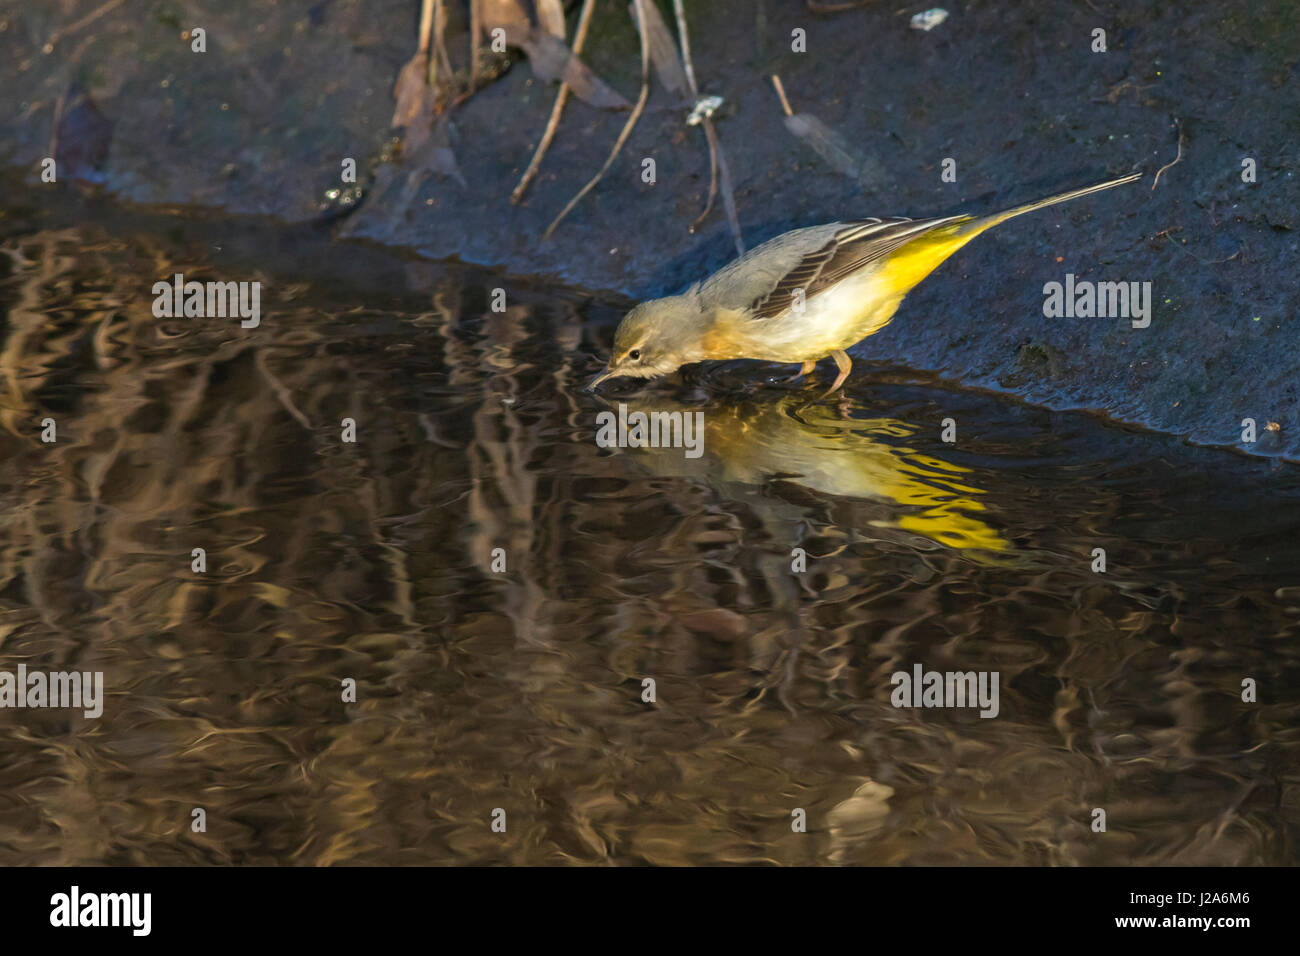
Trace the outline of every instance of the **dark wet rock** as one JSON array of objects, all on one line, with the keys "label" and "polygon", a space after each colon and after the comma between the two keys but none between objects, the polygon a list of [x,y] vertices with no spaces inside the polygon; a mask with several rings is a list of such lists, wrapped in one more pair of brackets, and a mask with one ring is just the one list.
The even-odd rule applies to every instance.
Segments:
[{"label": "dark wet rock", "polygon": [[[1288,0],[1174,6],[1141,0],[1112,11],[1057,0],[1029,5],[959,8],[929,33],[909,28],[912,13],[881,4],[823,17],[790,0],[688,3],[699,90],[725,98],[714,118],[732,175],[744,238],[749,247],[785,229],[842,218],[980,211],[1142,167],[1147,181],[1009,223],[964,249],[914,292],[889,328],[861,345],[857,354],[931,370],[969,385],[1006,389],[1044,406],[1092,408],[1119,419],[1261,454],[1300,457],[1296,257],[1300,186],[1288,166],[1300,135],[1300,10]],[[536,80],[525,59],[449,112],[443,153],[413,180],[408,166],[376,160],[392,147],[393,83],[414,52],[418,4],[404,0],[334,0],[308,6],[234,0],[205,11],[195,24],[182,7],[123,5],[82,28],[62,34],[99,4],[39,4],[0,0],[0,59],[11,65],[0,135],[0,161],[24,166],[36,185],[60,94],[77,78],[116,126],[102,171],[108,192],[130,202],[200,204],[303,221],[331,214],[340,233],[640,297],[672,291],[724,264],[734,253],[720,199],[696,235],[689,230],[706,203],[710,168],[704,135],[657,85],[641,122],[605,177],[545,243],[539,237],[561,208],[603,163],[628,114],[571,101],[537,180],[519,206],[508,200],[546,124],[557,88]],[[1122,319],[1045,318],[1042,286],[1069,273],[1081,279],[1152,283],[1152,325],[1138,330]],[[636,99],[640,74],[637,39],[624,4],[599,4],[582,59],[623,98]],[[817,117],[872,173],[849,178],[792,134],[768,77],[779,73],[794,111]],[[455,3],[447,43],[457,71],[469,62],[464,16]],[[366,201],[338,173],[345,157],[370,171]],[[192,53],[185,31],[206,28],[207,53]],[[1243,446],[1241,421],[1255,419],[1260,441]],[[1106,29],[1107,53],[1091,52],[1093,29]],[[790,51],[794,29],[806,30],[807,53]],[[957,182],[941,181],[943,159],[956,160]],[[645,158],[656,160],[656,183],[641,180]],[[1244,159],[1255,161],[1258,182],[1242,182]]]}]

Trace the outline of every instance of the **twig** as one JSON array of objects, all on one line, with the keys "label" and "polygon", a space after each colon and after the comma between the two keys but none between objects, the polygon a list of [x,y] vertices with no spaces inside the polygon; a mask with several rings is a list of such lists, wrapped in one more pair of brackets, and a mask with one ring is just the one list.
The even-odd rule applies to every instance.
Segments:
[{"label": "twig", "polygon": [[642,4],[647,0],[633,0],[641,39],[642,79],[640,95],[611,152],[605,163],[592,179],[576,194],[550,224],[542,236],[543,241],[547,240],[558,225],[586,194],[591,191],[611,166],[641,115],[647,102],[650,88],[650,65],[647,33]]},{"label": "twig", "polygon": [[745,248],[740,228],[734,197],[734,191],[723,151],[711,121],[706,119],[704,122],[706,134],[709,140],[711,151],[716,153],[717,161],[721,176],[722,192],[724,204],[738,254],[744,256]]},{"label": "twig", "polygon": [[1176,226],[1167,228],[1153,235],[1151,239],[1164,238],[1170,241],[1176,250],[1188,255],[1205,265],[1222,264],[1231,261],[1241,254],[1242,250],[1240,248],[1230,256],[1219,260],[1206,260],[1196,255],[1186,248],[1185,239],[1182,244],[1173,241],[1172,233],[1176,231],[1183,231],[1182,227]]},{"label": "twig", "polygon": [[[706,116],[704,123],[709,148],[710,168],[710,184],[704,209],[689,228],[693,234],[711,211],[718,192],[719,180],[719,166],[715,138],[710,132],[712,124]],[[677,24],[684,68],[693,99],[698,102],[699,96],[689,45],[689,38],[682,0],[674,0],[674,11]]]},{"label": "twig", "polygon": [[781,102],[784,111],[787,116],[792,116],[793,112],[789,103],[778,74],[772,74],[771,79]]},{"label": "twig", "polygon": [[480,35],[482,26],[480,0],[470,0],[470,66],[469,81],[470,93],[477,89],[477,70]]},{"label": "twig", "polygon": [[[512,204],[518,204],[536,176],[543,158],[555,136],[563,109],[571,90],[566,82],[562,82],[541,140],[536,149],[531,161],[511,195],[510,200]],[[572,50],[575,57],[581,53],[585,40],[595,0],[585,0],[575,32]]]},{"label": "twig", "polygon": [[418,30],[418,53],[427,55],[429,53],[434,7],[438,0],[422,0],[421,15]]},{"label": "twig", "polygon": [[1161,173],[1181,161],[1181,157],[1183,144],[1183,134],[1179,120],[1175,117],[1174,122],[1179,132],[1177,154],[1175,160],[1159,169],[1156,174],[1152,187],[1153,192],[1159,180]]},{"label": "twig", "polygon": [[679,39],[684,67],[693,96],[698,97],[698,89],[690,51],[688,31],[682,0],[674,0],[674,11],[679,33]]},{"label": "twig", "polygon": [[712,123],[706,120],[705,124],[706,137],[709,143],[710,173],[710,184],[704,209],[690,227],[690,231],[694,233],[711,211],[713,204],[718,192],[719,180],[719,169],[717,152],[713,144],[713,138],[710,134],[712,127]]},{"label": "twig", "polygon": [[[449,91],[454,73],[444,38],[447,21],[444,4],[446,0],[435,0],[433,32],[433,50],[430,58],[437,60],[445,74]],[[430,72],[430,85],[436,91],[435,81],[437,76],[437,65],[431,65]],[[471,86],[469,93],[474,92]]]},{"label": "twig", "polygon": [[438,68],[439,64],[436,53],[432,48],[431,37],[442,0],[422,0],[421,13],[417,37],[418,41],[417,56],[424,56],[424,77],[425,85],[436,88]]},{"label": "twig", "polygon": [[[735,205],[733,188],[719,138],[710,117],[706,116],[702,120],[709,148],[711,177],[709,191],[704,209],[689,229],[693,234],[702,221],[709,215],[718,191],[719,177],[721,181],[725,209],[735,245],[739,255],[743,255],[745,249]],[[689,44],[689,32],[682,0],[674,0],[674,12],[677,23],[683,63],[693,98],[698,102],[699,94]]]},{"label": "twig", "polygon": [[1172,246],[1176,250],[1188,255],[1204,265],[1212,265],[1223,264],[1237,258],[1241,253],[1243,249],[1239,249],[1231,255],[1225,258],[1217,260],[1206,260],[1187,249],[1184,244],[1177,243],[1173,243]]}]

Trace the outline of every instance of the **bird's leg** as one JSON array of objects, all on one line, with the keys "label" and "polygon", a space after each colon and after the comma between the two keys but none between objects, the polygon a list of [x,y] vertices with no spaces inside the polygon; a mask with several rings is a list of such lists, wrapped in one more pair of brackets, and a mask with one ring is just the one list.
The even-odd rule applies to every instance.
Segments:
[{"label": "bird's leg", "polygon": [[815,368],[816,364],[816,360],[811,360],[803,362],[798,373],[785,380],[788,384],[796,382],[804,376],[811,373]]},{"label": "bird's leg", "polygon": [[824,398],[839,390],[852,369],[851,359],[844,350],[834,350],[829,355],[836,363],[839,373],[830,389],[820,397]]}]

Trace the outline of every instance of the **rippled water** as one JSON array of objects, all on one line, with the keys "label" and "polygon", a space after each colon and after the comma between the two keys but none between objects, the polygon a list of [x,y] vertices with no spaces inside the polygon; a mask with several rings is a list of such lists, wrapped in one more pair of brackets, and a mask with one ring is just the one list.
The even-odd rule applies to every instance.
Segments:
[{"label": "rippled water", "polygon": [[[859,362],[845,402],[815,402],[828,372],[805,387],[772,386],[754,364],[707,370],[694,380],[592,397],[580,390],[607,347],[618,305],[459,268],[393,260],[368,249],[264,236],[267,226],[67,227],[9,216],[2,231],[0,391],[0,669],[103,671],[107,701],[98,720],[70,710],[0,709],[0,863],[615,863],[958,864],[1295,863],[1300,812],[1300,479],[1294,466],[1255,461],[952,389],[906,371]],[[179,270],[191,279],[263,280],[261,327],[246,331],[233,319],[155,319],[150,288]],[[597,447],[596,414],[622,400],[631,409],[703,411],[705,452]],[[1000,712],[893,707],[891,674],[925,670],[998,672]],[[206,549],[207,573],[191,571],[192,549]],[[57,421],[57,443],[40,441],[43,419]],[[1242,680],[1258,682],[1258,703],[1242,702]],[[341,441],[342,419],[356,420],[356,443]],[[506,312],[489,310],[496,287],[506,289]],[[207,832],[192,832],[193,809],[206,810]],[[357,702],[342,701],[343,680],[356,680]],[[806,811],[807,833],[792,831],[794,809]]]}]

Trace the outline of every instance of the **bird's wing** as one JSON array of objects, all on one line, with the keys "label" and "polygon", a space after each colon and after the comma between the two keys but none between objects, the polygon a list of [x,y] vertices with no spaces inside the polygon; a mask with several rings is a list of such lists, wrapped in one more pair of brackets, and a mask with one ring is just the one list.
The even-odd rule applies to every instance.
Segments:
[{"label": "bird's wing", "polygon": [[789,309],[798,290],[802,289],[805,301],[872,263],[882,259],[907,242],[935,228],[967,218],[963,215],[918,221],[904,218],[873,219],[837,224],[838,228],[815,247],[805,249],[765,293],[758,295],[749,306],[748,312],[756,319],[774,318]]},{"label": "bird's wing", "polygon": [[832,223],[825,225],[797,229],[780,235],[761,244],[699,283],[691,291],[697,296],[702,309],[720,308],[730,311],[747,313],[754,303],[767,297],[791,271],[798,268],[805,257],[813,256],[834,239],[836,233],[843,230],[845,223]]}]

